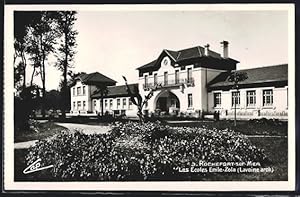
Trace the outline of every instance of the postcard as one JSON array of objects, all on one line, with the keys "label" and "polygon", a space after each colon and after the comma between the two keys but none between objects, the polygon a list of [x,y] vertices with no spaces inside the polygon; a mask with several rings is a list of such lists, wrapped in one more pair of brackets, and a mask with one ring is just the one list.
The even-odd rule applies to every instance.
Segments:
[{"label": "postcard", "polygon": [[295,9],[293,4],[211,4],[83,5],[5,5],[4,66],[4,190],[9,191],[205,191],[293,191],[295,187]]}]

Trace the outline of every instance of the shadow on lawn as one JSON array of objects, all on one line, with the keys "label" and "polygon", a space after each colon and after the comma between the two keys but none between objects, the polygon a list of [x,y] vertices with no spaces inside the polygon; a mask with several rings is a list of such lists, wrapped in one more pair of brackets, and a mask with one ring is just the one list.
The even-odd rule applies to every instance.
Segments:
[{"label": "shadow on lawn", "polygon": [[43,122],[41,123],[37,122],[35,126],[36,130],[37,131],[30,130],[32,131],[27,131],[19,130],[15,129],[14,143],[15,142],[23,142],[33,140],[37,140],[44,139],[48,137],[52,136],[59,133],[63,130],[67,130],[65,127],[61,126],[58,125],[52,122]]}]

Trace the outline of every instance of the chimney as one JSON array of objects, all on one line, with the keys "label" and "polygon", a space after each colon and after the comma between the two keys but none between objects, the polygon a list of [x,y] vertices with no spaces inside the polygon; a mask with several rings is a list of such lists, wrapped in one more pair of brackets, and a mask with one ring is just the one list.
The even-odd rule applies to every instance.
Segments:
[{"label": "chimney", "polygon": [[227,41],[222,41],[221,43],[223,50],[222,58],[223,57],[224,58],[228,58],[228,46],[229,42]]},{"label": "chimney", "polygon": [[209,52],[209,46],[211,45],[207,44],[203,47],[205,47],[204,55],[207,56],[208,56]]}]

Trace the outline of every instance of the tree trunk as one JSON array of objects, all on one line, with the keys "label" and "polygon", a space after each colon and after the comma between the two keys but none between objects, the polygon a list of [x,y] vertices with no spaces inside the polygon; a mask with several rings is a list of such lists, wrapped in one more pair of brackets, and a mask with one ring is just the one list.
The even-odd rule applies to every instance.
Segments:
[{"label": "tree trunk", "polygon": [[42,68],[41,72],[42,86],[42,95],[43,93],[42,98],[42,117],[44,118],[46,113],[45,112],[45,107],[46,99],[45,101],[46,96],[45,98],[46,93],[45,84],[45,55],[43,50],[42,62],[42,66],[41,64]]},{"label": "tree trunk", "polygon": [[34,66],[31,78],[30,85],[31,87],[33,84],[33,79],[35,72],[36,67]]},{"label": "tree trunk", "polygon": [[145,120],[144,117],[142,110],[142,106],[138,106],[138,114],[137,114],[139,118],[140,123],[144,123]]},{"label": "tree trunk", "polygon": [[236,103],[237,101],[238,89],[236,89],[236,94],[234,98],[234,126],[236,127],[237,126],[236,119]]},{"label": "tree trunk", "polygon": [[21,56],[22,54],[23,68],[23,89],[27,88],[26,87],[26,65],[27,67],[26,63],[27,65],[25,55],[23,51],[22,53]]},{"label": "tree trunk", "polygon": [[67,103],[67,76],[68,60],[68,55],[69,51],[68,46],[67,33],[68,35],[67,27],[66,27],[64,32],[65,36],[65,57],[63,73],[63,84],[62,91],[63,99],[62,112],[62,116],[64,119],[66,115],[65,113],[67,106],[66,107]]}]

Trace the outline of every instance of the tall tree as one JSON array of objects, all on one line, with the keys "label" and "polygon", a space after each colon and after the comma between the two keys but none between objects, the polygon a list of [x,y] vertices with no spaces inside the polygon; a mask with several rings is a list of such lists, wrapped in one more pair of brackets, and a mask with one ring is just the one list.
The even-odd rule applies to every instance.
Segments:
[{"label": "tall tree", "polygon": [[76,36],[78,33],[74,28],[75,21],[77,20],[76,15],[77,13],[74,11],[58,11],[57,14],[58,29],[60,34],[61,34],[61,42],[58,50],[57,57],[58,60],[56,65],[59,70],[62,71],[63,78],[61,90],[62,96],[62,116],[65,117],[65,112],[67,108],[68,102],[68,91],[69,93],[68,86],[67,77],[68,69],[72,67],[74,56],[76,52],[75,50],[77,45],[76,42]]},{"label": "tall tree", "polygon": [[45,111],[44,107],[45,103],[46,85],[46,61],[48,60],[48,56],[55,51],[55,45],[59,36],[57,29],[57,21],[53,16],[53,12],[43,11],[41,12],[35,12],[33,19],[32,17],[32,22],[28,28],[28,40],[29,44],[28,51],[30,55],[30,59],[34,68],[32,79],[36,73],[41,76],[42,86],[42,112],[43,118],[45,115]]},{"label": "tall tree", "polygon": [[[239,82],[246,80],[248,77],[247,73],[245,72],[240,72],[234,71],[236,72],[231,73],[230,77],[229,75],[228,81],[233,83],[233,87],[232,88],[236,90],[236,93],[238,93],[239,86]],[[236,105],[238,97],[238,95],[235,95],[234,100],[233,98],[234,106],[234,126],[236,126]]]},{"label": "tall tree", "polygon": [[28,47],[28,36],[27,38],[28,31],[28,27],[31,22],[32,14],[32,12],[29,12],[17,11],[15,12],[14,13],[14,47],[15,51],[14,58],[15,82],[18,81],[18,84],[15,84],[15,86],[21,86],[23,90],[26,86],[26,69],[27,65],[26,56],[26,51]]}]

